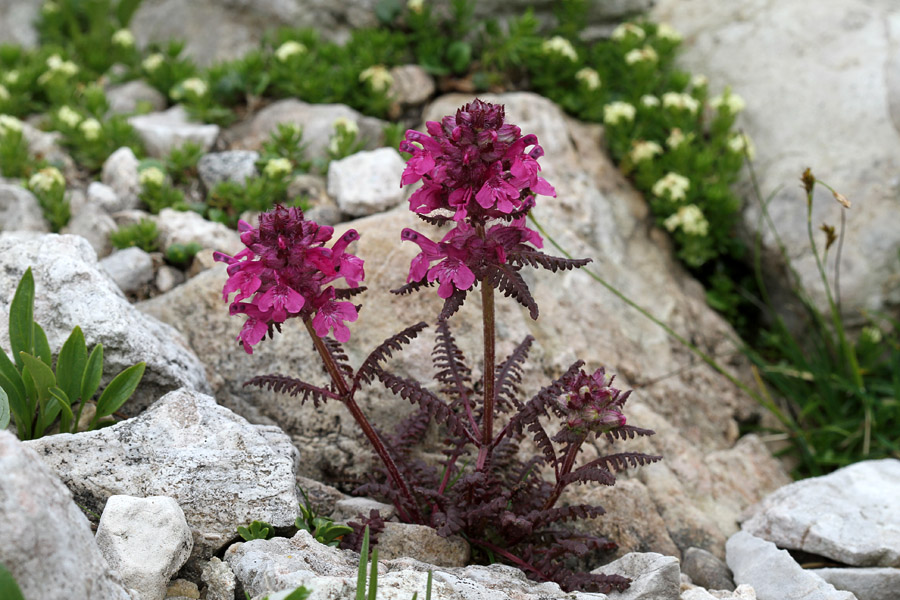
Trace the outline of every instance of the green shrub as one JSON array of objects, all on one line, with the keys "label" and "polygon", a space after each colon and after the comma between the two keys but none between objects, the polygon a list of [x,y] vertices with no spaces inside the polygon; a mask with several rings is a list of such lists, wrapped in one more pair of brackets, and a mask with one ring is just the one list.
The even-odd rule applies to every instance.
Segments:
[{"label": "green shrub", "polygon": [[158,229],[156,223],[149,219],[142,219],[137,223],[121,227],[110,233],[110,240],[113,246],[119,249],[123,249],[131,247],[137,247],[142,249],[147,252],[154,252],[158,250]]},{"label": "green shrub", "polygon": [[44,217],[50,224],[53,232],[57,232],[68,223],[70,216],[70,205],[65,196],[66,188],[66,180],[60,171],[54,167],[47,167],[40,170],[30,177],[27,185],[37,199],[42,210]]},{"label": "green shrub", "polygon": [[191,242],[187,244],[176,243],[171,245],[166,249],[165,256],[166,262],[178,268],[184,269],[190,265],[196,254],[203,248],[200,244],[195,242]]}]

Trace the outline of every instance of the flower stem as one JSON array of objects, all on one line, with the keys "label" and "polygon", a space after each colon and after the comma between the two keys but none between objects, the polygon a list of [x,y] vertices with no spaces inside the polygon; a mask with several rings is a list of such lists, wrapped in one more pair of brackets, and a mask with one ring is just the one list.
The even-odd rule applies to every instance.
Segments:
[{"label": "flower stem", "polygon": [[543,505],[542,510],[547,510],[553,507],[559,498],[565,486],[562,479],[571,472],[576,458],[580,448],[586,437],[585,436],[575,443],[570,443],[566,449],[566,453],[563,459],[563,463],[561,468],[556,475],[556,483],[553,491]]},{"label": "flower stem", "polygon": [[476,470],[483,470],[492,446],[493,432],[493,419],[495,395],[495,331],[494,308],[494,290],[486,278],[481,281],[482,306],[483,316],[484,362],[484,400],[482,420],[482,440],[476,465]]},{"label": "flower stem", "polygon": [[[315,331],[309,319],[304,319],[304,323],[323,362],[336,387],[342,401],[348,409],[386,468],[392,480],[406,500],[413,513],[414,522],[423,524],[424,520],[408,486],[380,438],[354,399],[350,389],[334,358],[323,341]],[[405,522],[412,522],[405,510],[399,503],[394,503],[400,517]]]}]

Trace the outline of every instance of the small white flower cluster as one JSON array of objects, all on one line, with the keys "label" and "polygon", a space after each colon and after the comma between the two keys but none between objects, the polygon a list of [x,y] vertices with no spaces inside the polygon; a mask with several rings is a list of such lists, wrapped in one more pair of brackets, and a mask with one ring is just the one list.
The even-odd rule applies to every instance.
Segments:
[{"label": "small white flower cluster", "polygon": [[743,98],[733,92],[727,87],[725,92],[710,99],[710,106],[714,109],[721,112],[723,108],[727,109],[731,114],[735,115],[746,109],[746,103]]},{"label": "small white flower cluster", "polygon": [[575,77],[578,81],[585,85],[588,89],[592,91],[600,88],[601,84],[600,76],[597,71],[589,67],[585,67],[576,72]]},{"label": "small white flower cluster", "polygon": [[604,106],[604,123],[608,125],[615,125],[623,121],[633,121],[636,113],[635,107],[627,102],[620,101],[616,101]]},{"label": "small white flower cluster", "polygon": [[633,36],[639,40],[643,40],[646,36],[644,29],[637,25],[632,23],[622,23],[614,29],[611,36],[613,40],[619,41],[623,40],[629,36]]},{"label": "small white flower cluster", "polygon": [[362,82],[367,82],[375,92],[385,92],[390,88],[393,83],[393,77],[387,68],[382,65],[374,65],[360,72],[359,80]]},{"label": "small white flower cluster", "polygon": [[680,227],[687,235],[706,236],[709,230],[709,223],[705,217],[701,209],[693,204],[680,207],[676,213],[668,217],[663,223],[666,229],[671,232]]},{"label": "small white flower cluster", "polygon": [[336,134],[355,135],[359,133],[359,129],[356,121],[345,117],[338,117],[333,123],[334,130]]},{"label": "small white flower cluster", "polygon": [[408,10],[418,14],[422,12],[424,8],[424,0],[408,0],[407,5]]},{"label": "small white flower cluster", "polygon": [[10,70],[4,74],[3,78],[3,82],[8,85],[14,85],[18,82],[20,74],[18,70]]},{"label": "small white flower cluster", "polygon": [[0,85],[0,102],[8,100],[10,98],[10,94],[6,87],[1,84]]},{"label": "small white flower cluster", "polygon": [[17,133],[21,133],[23,129],[23,125],[21,121],[15,117],[4,114],[0,114],[0,138],[10,132]]},{"label": "small white flower cluster", "polygon": [[71,77],[78,73],[79,69],[77,65],[73,62],[68,60],[63,60],[58,54],[54,54],[47,58],[46,64],[48,68],[38,79],[38,83],[42,85],[47,83],[50,79],[57,75],[61,75],[65,77]]},{"label": "small white flower cluster", "polygon": [[114,45],[126,48],[130,48],[134,46],[135,42],[134,34],[128,29],[121,29],[112,34],[111,40]]},{"label": "small white flower cluster", "polygon": [[863,328],[860,334],[860,338],[868,341],[873,344],[878,344],[882,341],[883,337],[881,330],[877,327],[871,325],[863,327]]},{"label": "small white flower cluster", "polygon": [[544,55],[557,54],[567,58],[574,62],[578,60],[578,56],[576,51],[572,44],[566,39],[560,36],[553,36],[553,37],[543,42],[541,48]]},{"label": "small white flower cluster", "polygon": [[641,105],[647,108],[653,108],[659,106],[660,102],[659,98],[653,95],[649,94],[644,94],[640,99]]},{"label": "small white flower cluster", "polygon": [[293,165],[289,159],[285,158],[275,158],[268,161],[264,169],[264,174],[270,178],[278,178],[291,173],[293,169]]},{"label": "small white flower cluster", "polygon": [[96,140],[99,138],[102,131],[102,124],[96,119],[92,118],[88,118],[81,123],[79,127],[80,130],[86,139],[91,141]]},{"label": "small white flower cluster", "polygon": [[755,147],[752,141],[746,134],[739,133],[735,133],[728,139],[727,144],[728,147],[731,152],[742,155],[746,152],[746,153],[750,160],[755,160]]},{"label": "small white flower cluster", "polygon": [[652,63],[656,63],[658,60],[658,53],[650,46],[646,44],[643,48],[630,50],[625,56],[625,64],[632,65],[643,62]]},{"label": "small white flower cluster", "polygon": [[57,3],[51,0],[44,3],[42,7],[42,13],[45,15],[49,15],[57,13],[59,11],[59,7]]},{"label": "small white flower cluster", "polygon": [[83,118],[80,114],[68,106],[62,106],[57,113],[57,119],[65,125],[70,128],[74,129],[82,122]]},{"label": "small white flower cluster", "polygon": [[693,133],[686,137],[680,128],[673,128],[667,138],[666,143],[669,148],[675,149],[682,145],[685,141],[689,141],[693,137]]},{"label": "small white flower cluster", "polygon": [[307,47],[300,42],[294,40],[290,40],[283,43],[274,53],[276,58],[280,62],[286,62],[295,56],[301,55],[307,53]]},{"label": "small white flower cluster", "polygon": [[687,178],[674,172],[669,172],[662,178],[655,183],[652,188],[652,192],[656,197],[664,198],[668,195],[670,199],[676,202],[686,199],[686,193],[690,187],[690,180]]},{"label": "small white flower cluster", "polygon": [[166,175],[159,167],[151,166],[139,172],[139,183],[143,186],[158,187],[162,187],[165,182]]},{"label": "small white flower cluster", "polygon": [[694,89],[705,88],[708,84],[708,79],[705,75],[701,74],[697,74],[692,77],[691,81],[691,85]]},{"label": "small white flower cluster", "polygon": [[631,161],[636,164],[646,160],[650,160],[655,156],[663,153],[663,148],[656,141],[650,141],[638,140],[633,143],[630,155]]},{"label": "small white flower cluster", "polygon": [[164,63],[165,59],[164,55],[160,53],[153,53],[148,56],[144,59],[142,63],[142,67],[146,72],[151,73],[155,72],[160,66]]},{"label": "small white flower cluster", "polygon": [[48,167],[40,170],[31,177],[28,182],[28,187],[33,191],[43,193],[51,192],[57,186],[65,187],[65,179],[61,172],[56,167]]},{"label": "small white flower cluster", "polygon": [[675,92],[665,92],[662,97],[662,103],[665,108],[671,108],[679,110],[685,110],[695,115],[699,109],[700,105],[699,101],[688,94]]},{"label": "small white flower cluster", "polygon": [[181,88],[186,92],[190,93],[198,97],[206,96],[208,89],[208,85],[204,80],[196,77],[192,77],[185,80],[180,84]]},{"label": "small white flower cluster", "polygon": [[658,25],[656,35],[660,38],[675,43],[682,41],[682,35],[674,28],[670,24],[663,22]]}]

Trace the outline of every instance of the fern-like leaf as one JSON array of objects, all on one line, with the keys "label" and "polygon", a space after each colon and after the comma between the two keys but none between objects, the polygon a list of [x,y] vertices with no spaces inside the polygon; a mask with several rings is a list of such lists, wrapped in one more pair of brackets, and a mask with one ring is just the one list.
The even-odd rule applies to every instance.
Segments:
[{"label": "fern-like leaf", "polygon": [[251,385],[268,389],[277,393],[284,393],[294,397],[301,396],[301,405],[311,398],[316,408],[329,399],[339,399],[338,395],[329,390],[298,379],[276,374],[257,376],[245,382],[244,386]]},{"label": "fern-like leaf", "polygon": [[529,335],[521,342],[497,369],[495,389],[496,389],[497,409],[502,410],[511,405],[521,410],[524,406],[518,398],[520,384],[522,377],[522,364],[527,357],[534,338]]},{"label": "fern-like leaf", "polygon": [[339,368],[346,377],[353,377],[353,369],[349,363],[349,359],[342,346],[339,342],[329,337],[323,337],[321,339]]},{"label": "fern-like leaf", "polygon": [[405,344],[409,344],[423,330],[428,326],[425,322],[419,322],[386,339],[369,354],[357,372],[354,378],[354,388],[358,387],[360,382],[369,383],[375,378],[375,370],[379,368],[380,364],[390,358],[394,352],[400,351]]},{"label": "fern-like leaf", "polygon": [[624,425],[610,431],[605,434],[608,441],[611,443],[618,439],[622,440],[633,439],[636,437],[654,435],[655,431],[628,425]]},{"label": "fern-like leaf", "polygon": [[534,527],[538,528],[551,523],[563,522],[578,519],[585,519],[597,517],[605,514],[606,510],[599,506],[584,504],[578,504],[569,506],[557,507],[544,510],[533,511],[526,517],[532,522]]},{"label": "fern-like leaf", "polygon": [[342,300],[346,300],[358,295],[366,291],[368,287],[362,286],[354,288],[335,288],[335,299]]},{"label": "fern-like leaf", "polygon": [[453,293],[445,301],[439,316],[439,320],[446,321],[461,308],[467,296],[468,290],[462,290],[454,289]]},{"label": "fern-like leaf", "polygon": [[656,455],[650,455],[639,452],[625,452],[623,453],[611,454],[594,459],[584,464],[573,472],[574,474],[583,469],[596,468],[601,468],[611,472],[620,472],[630,468],[647,465],[662,460],[662,456]]},{"label": "fern-like leaf", "polygon": [[453,217],[445,215],[428,215],[417,213],[416,212],[416,216],[425,222],[431,225],[438,226],[442,226],[448,223],[453,221]]},{"label": "fern-like leaf", "polygon": [[435,379],[443,385],[442,391],[455,400],[451,405],[467,401],[472,390],[471,371],[467,365],[464,353],[458,346],[449,328],[448,322],[443,320],[438,322],[435,346],[432,354],[434,366],[436,370]]},{"label": "fern-like leaf", "polygon": [[423,279],[419,281],[412,281],[398,288],[390,290],[392,294],[401,295],[405,295],[410,294],[424,287],[429,287],[433,285],[433,282],[428,282],[423,276]]},{"label": "fern-like leaf", "polygon": [[538,307],[524,280],[515,268],[508,264],[487,264],[485,268],[487,284],[499,289],[507,297],[511,297],[528,309],[532,319],[536,320],[539,314]]},{"label": "fern-like leaf", "polygon": [[589,468],[580,467],[574,471],[566,474],[561,477],[561,482],[564,487],[573,483],[579,483],[596,482],[602,485],[611,486],[615,484],[616,480],[615,476],[608,470],[604,468],[593,467]]},{"label": "fern-like leaf", "polygon": [[508,259],[511,264],[519,266],[524,266],[539,267],[554,272],[579,268],[584,266],[593,261],[589,258],[581,259],[573,259],[551,256],[535,250],[522,250],[508,254]]}]

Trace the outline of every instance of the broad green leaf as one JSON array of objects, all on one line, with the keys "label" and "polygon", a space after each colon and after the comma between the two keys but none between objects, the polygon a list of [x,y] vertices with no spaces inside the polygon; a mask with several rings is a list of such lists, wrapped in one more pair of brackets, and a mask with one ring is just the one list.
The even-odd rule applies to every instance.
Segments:
[{"label": "broad green leaf", "polygon": [[4,390],[8,397],[9,405],[16,422],[20,437],[27,432],[30,421],[30,416],[27,411],[26,392],[21,375],[14,365],[4,353],[0,350],[0,389]]},{"label": "broad green leaf", "polygon": [[145,369],[145,363],[141,362],[124,370],[115,377],[104,390],[97,402],[97,419],[111,415],[121,407],[133,393],[141,380]]},{"label": "broad green leaf", "polygon": [[0,387],[0,430],[5,430],[9,426],[10,418],[10,407],[8,397],[5,391]]},{"label": "broad green leaf", "polygon": [[4,352],[0,351],[0,376],[4,376],[19,395],[24,396],[25,391],[20,372],[16,367],[16,366]]},{"label": "broad green leaf", "polygon": [[26,430],[19,434],[20,439],[32,439],[33,436],[32,425],[33,418],[37,409],[38,393],[31,375],[27,367],[23,366],[22,371],[22,380],[26,391],[25,400],[25,409],[24,413],[26,426]]},{"label": "broad green leaf", "polygon": [[61,413],[62,413],[60,427],[60,432],[66,432],[70,431],[72,422],[74,419],[74,415],[71,406],[71,402],[64,390],[55,386],[49,389],[51,396],[58,402]]},{"label": "broad green leaf", "polygon": [[49,389],[56,385],[56,379],[51,368],[40,359],[25,352],[21,352],[20,356],[32,379],[37,393],[38,399],[42,402],[50,397]]},{"label": "broad green leaf", "polygon": [[61,348],[57,361],[56,370],[57,383],[64,392],[71,403],[77,400],[80,395],[82,381],[87,361],[87,350],[84,337],[80,327],[76,326]]},{"label": "broad green leaf", "polygon": [[80,397],[82,402],[86,402],[90,400],[96,392],[101,380],[103,367],[103,351],[102,344],[98,343],[91,352],[88,358],[81,384],[81,392]]},{"label": "broad green leaf", "polygon": [[52,353],[45,333],[41,327],[37,322],[33,323],[34,328],[33,335],[34,351],[33,355],[41,359],[46,365],[51,366],[52,364]]},{"label": "broad green leaf", "polygon": [[25,600],[20,588],[12,575],[2,563],[0,563],[0,598],[7,600]]},{"label": "broad green leaf", "polygon": [[312,593],[306,587],[302,586],[297,588],[291,593],[284,597],[284,600],[306,600]]},{"label": "broad green leaf", "polygon": [[22,364],[19,353],[23,351],[30,353],[33,349],[33,334],[34,330],[33,323],[34,282],[31,268],[28,268],[19,283],[10,307],[9,318],[9,332],[10,344],[16,366],[21,370]]},{"label": "broad green leaf", "polygon": [[48,398],[43,402],[41,411],[38,416],[38,420],[34,434],[34,438],[39,438],[43,436],[48,427],[52,425],[61,412],[62,408],[58,399],[54,394],[52,390],[60,390],[55,385],[48,390]]}]

